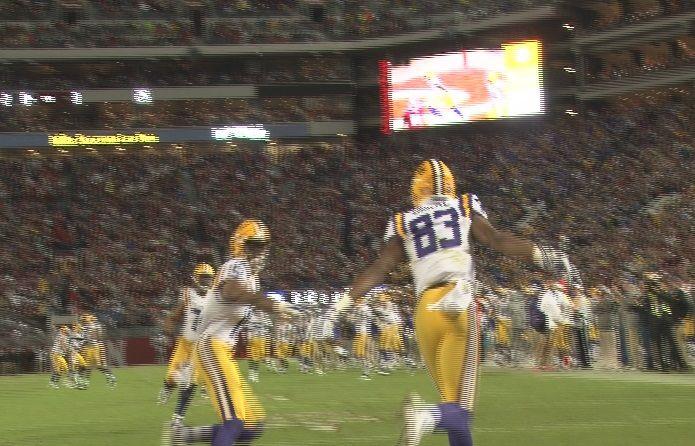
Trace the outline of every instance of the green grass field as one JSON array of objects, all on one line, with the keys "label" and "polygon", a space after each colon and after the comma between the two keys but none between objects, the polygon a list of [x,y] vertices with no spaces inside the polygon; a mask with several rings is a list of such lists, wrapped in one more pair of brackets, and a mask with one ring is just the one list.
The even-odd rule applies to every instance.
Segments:
[{"label": "green grass field", "polygon": [[[695,376],[628,373],[577,372],[548,374],[490,368],[482,372],[473,434],[476,445],[542,446],[551,445],[651,446],[655,444],[678,446],[695,446]],[[170,417],[174,402],[162,407],[154,404],[164,371],[164,367],[134,367],[114,370],[120,382],[116,390],[107,390],[103,376],[95,374],[89,390],[48,389],[46,375],[0,377],[0,446],[42,445],[72,446],[159,445],[161,424]],[[402,370],[391,376],[376,376],[369,382],[357,380],[358,371],[330,372],[325,376],[305,375],[294,372],[284,375],[262,372],[260,383],[253,385],[268,413],[267,430],[257,445],[394,445],[400,428],[397,415],[401,399],[408,390],[416,390],[429,399],[435,398],[434,389],[425,373],[410,374]],[[187,418],[188,424],[209,424],[217,421],[208,400],[196,396]],[[444,436],[432,436],[422,443],[430,446],[447,444]]]}]

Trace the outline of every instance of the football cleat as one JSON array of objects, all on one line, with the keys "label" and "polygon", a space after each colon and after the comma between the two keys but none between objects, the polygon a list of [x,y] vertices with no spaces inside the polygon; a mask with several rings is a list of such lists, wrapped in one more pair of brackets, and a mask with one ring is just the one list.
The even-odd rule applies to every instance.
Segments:
[{"label": "football cleat", "polygon": [[419,445],[422,438],[429,430],[427,427],[427,415],[426,411],[422,410],[423,403],[420,397],[415,393],[411,393],[405,399],[402,406],[403,427],[399,441],[397,446],[415,446]]},{"label": "football cleat", "polygon": [[173,392],[174,388],[175,387],[168,388],[163,386],[158,395],[157,402],[157,404],[162,405],[166,404],[169,400]]},{"label": "football cleat", "polygon": [[367,381],[371,381],[371,379],[370,375],[363,373],[360,377],[361,380]]},{"label": "football cleat", "polygon": [[175,425],[171,422],[166,421],[163,426],[162,431],[161,446],[185,446],[186,443],[183,437],[183,424]]},{"label": "football cleat", "polygon": [[113,390],[116,387],[117,381],[116,377],[112,374],[107,374],[106,377],[108,387]]},{"label": "football cleat", "polygon": [[173,414],[171,419],[170,424],[173,427],[182,427],[183,425],[184,417],[178,414]]},{"label": "football cleat", "polygon": [[256,383],[259,382],[259,377],[258,372],[252,370],[250,371],[249,372],[249,381]]}]

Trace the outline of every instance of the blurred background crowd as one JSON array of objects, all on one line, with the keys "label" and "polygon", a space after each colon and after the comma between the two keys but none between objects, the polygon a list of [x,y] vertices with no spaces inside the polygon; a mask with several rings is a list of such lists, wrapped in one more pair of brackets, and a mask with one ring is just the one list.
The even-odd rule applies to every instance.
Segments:
[{"label": "blurred background crowd", "polygon": [[213,126],[217,125],[286,122],[302,122],[351,119],[352,115],[352,97],[347,96],[295,97],[251,99],[184,100],[160,102],[144,105],[127,102],[117,102],[82,105],[78,107],[20,107],[0,109],[0,131],[10,132],[17,131],[40,131],[102,129],[181,127],[194,126]]},{"label": "blurred background crowd", "polygon": [[[540,119],[502,122],[382,137],[372,134],[297,142],[193,144],[52,153],[2,154],[0,161],[0,329],[0,352],[28,350],[45,345],[49,315],[91,311],[110,328],[155,326],[177,300],[180,287],[189,283],[193,265],[204,260],[218,267],[226,258],[230,233],[243,218],[260,218],[270,226],[273,242],[271,261],[262,285],[268,290],[335,289],[348,285],[353,274],[375,257],[389,215],[409,205],[408,184],[414,167],[422,158],[439,157],[453,169],[460,191],[476,192],[495,225],[565,249],[581,272],[582,288],[565,284],[564,292],[577,301],[587,298],[594,342],[611,358],[610,365],[665,370],[662,353],[651,351],[653,333],[675,333],[677,305],[668,299],[680,291],[691,299],[695,271],[695,186],[692,181],[695,164],[695,93],[691,83],[579,106],[570,114],[552,112]],[[0,3],[0,48],[63,48],[319,42],[383,37],[423,30],[452,30],[456,25],[560,2],[541,0],[389,0],[199,0],[8,0]],[[0,105],[0,133],[205,126],[252,123],[358,120],[359,107],[378,110],[375,79],[376,53],[361,55],[369,64],[343,53],[305,53],[296,56],[205,58],[197,54],[177,59],[0,62],[0,92],[246,84],[279,87],[292,83],[363,88],[362,94],[304,94],[244,99],[157,100],[152,104],[106,102],[67,107]],[[654,41],[642,37],[613,50],[584,49],[581,58],[551,59],[545,71],[550,85],[559,75],[572,75],[566,85],[618,80],[665,69],[690,67],[695,59],[693,27]],[[555,285],[534,270],[476,247],[477,268],[489,326],[484,333],[493,333],[504,299],[522,301],[524,330],[530,325],[532,302]],[[608,0],[575,15],[576,21],[562,26],[580,36],[695,10],[694,0]],[[404,296],[409,296],[407,273],[399,270],[389,281]],[[549,345],[550,331],[539,330],[535,345]],[[547,366],[549,352],[540,348],[536,363]],[[658,270],[658,291],[645,277]],[[409,314],[409,299],[399,300],[403,314]]]},{"label": "blurred background crowd", "polygon": [[[162,45],[278,43],[352,39],[385,36],[439,27],[446,27],[539,6],[560,3],[549,0],[442,0],[424,2],[408,0],[377,1],[371,0],[279,0],[275,1],[217,0],[184,1],[178,0],[138,0],[122,1],[98,0],[62,2],[50,0],[7,0],[0,5],[0,16],[13,19],[0,25],[0,46],[13,48],[30,47],[100,47]],[[597,12],[586,20],[585,28],[608,28],[678,13],[693,8],[693,0],[665,0],[623,1],[606,1]]]},{"label": "blurred background crowd", "polygon": [[[590,109],[577,116],[564,115],[531,125],[483,128],[479,132],[399,135],[389,139],[351,139],[251,147],[228,147],[223,153],[193,146],[177,151],[133,150],[88,155],[4,157],[0,162],[0,204],[3,249],[0,260],[2,270],[0,304],[4,314],[20,314],[27,324],[43,328],[49,312],[88,308],[111,326],[151,325],[177,298],[177,288],[188,282],[193,263],[205,260],[219,266],[227,254],[229,234],[244,217],[257,217],[267,222],[273,233],[272,261],[263,282],[267,289],[328,289],[348,285],[351,275],[374,257],[390,214],[408,205],[408,180],[418,159],[436,156],[450,164],[462,190],[478,194],[493,223],[536,239],[563,245],[580,268],[585,286],[604,290],[623,289],[645,270],[661,270],[671,287],[686,287],[693,276],[695,191],[691,181],[695,158],[692,134],[695,112],[692,89],[668,89]],[[537,278],[531,270],[481,250],[478,270],[481,283],[520,290]],[[406,278],[396,276],[395,283],[405,283]]]}]

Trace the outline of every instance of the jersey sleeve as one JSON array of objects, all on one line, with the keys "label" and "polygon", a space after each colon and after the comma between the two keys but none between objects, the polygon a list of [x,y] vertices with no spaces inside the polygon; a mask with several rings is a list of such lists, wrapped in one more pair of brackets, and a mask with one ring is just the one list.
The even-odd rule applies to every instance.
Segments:
[{"label": "jersey sleeve", "polygon": [[217,284],[222,283],[227,280],[238,280],[244,282],[249,278],[250,272],[248,266],[242,262],[235,260],[230,260],[221,267],[218,275]]},{"label": "jersey sleeve", "polygon": [[393,218],[390,218],[388,222],[386,228],[384,236],[384,241],[389,241],[392,237],[396,235],[395,230],[395,226]]},{"label": "jersey sleeve", "polygon": [[487,219],[488,218],[487,214],[483,208],[479,198],[474,194],[469,193],[463,194],[460,198],[460,208],[463,215],[468,218],[473,218],[473,212]]},{"label": "jersey sleeve", "polygon": [[406,238],[405,237],[405,232],[404,217],[402,213],[397,213],[392,217],[390,218],[387,224],[384,237],[384,241],[388,242],[391,238],[397,235],[402,239]]},{"label": "jersey sleeve", "polygon": [[488,218],[487,214],[484,210],[481,203],[479,198],[474,194],[469,194],[470,198],[470,202],[471,208],[472,211],[487,219]]}]

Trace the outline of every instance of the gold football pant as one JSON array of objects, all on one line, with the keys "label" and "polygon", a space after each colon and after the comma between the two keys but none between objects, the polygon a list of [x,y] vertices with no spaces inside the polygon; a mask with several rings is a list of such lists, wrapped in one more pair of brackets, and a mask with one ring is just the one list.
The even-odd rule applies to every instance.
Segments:
[{"label": "gold football pant", "polygon": [[471,302],[467,310],[462,312],[446,312],[427,309],[429,305],[437,302],[455,287],[455,283],[448,283],[432,287],[423,292],[417,304],[414,319],[416,336],[421,355],[438,389],[442,403],[458,403],[462,408],[472,411],[474,404],[479,362],[479,336],[475,301]]},{"label": "gold football pant", "polygon": [[265,416],[264,410],[239,371],[237,363],[233,358],[233,352],[226,341],[211,337],[204,337],[197,343],[196,350],[197,367],[204,383],[214,408],[222,421],[228,421],[237,419],[243,421],[246,427],[250,428],[264,420]]},{"label": "gold football pant", "polygon": [[104,367],[105,363],[104,351],[103,346],[99,345],[95,345],[93,346],[89,346],[81,349],[80,353],[84,359],[87,368],[91,368]]},{"label": "gold football pant", "polygon": [[305,341],[301,343],[299,348],[301,357],[309,359],[313,359],[317,357],[318,353],[318,344],[314,339],[309,341]]},{"label": "gold football pant", "polygon": [[[194,348],[195,344],[194,342],[182,337],[178,337],[176,341],[175,347],[169,362],[166,374],[166,381],[170,383],[175,383],[177,371],[187,364],[192,363],[194,356]],[[193,378],[191,382],[196,382]]]},{"label": "gold football pant", "polygon": [[495,322],[495,332],[496,342],[499,346],[508,347],[511,345],[511,340],[510,336],[511,328],[511,320],[506,318],[498,318]]},{"label": "gold football pant", "polygon": [[379,349],[384,351],[395,352],[400,352],[403,348],[402,341],[399,328],[397,324],[384,327],[379,336]]},{"label": "gold football pant", "polygon": [[84,358],[81,354],[77,352],[73,352],[71,360],[71,365],[73,370],[81,370],[86,368],[87,364]]},{"label": "gold football pant", "polygon": [[355,358],[362,359],[366,358],[367,354],[368,335],[364,333],[360,334],[356,334],[353,340],[353,354]]},{"label": "gold football pant", "polygon": [[568,354],[571,348],[570,345],[570,326],[563,324],[558,324],[555,328],[551,330],[550,337],[551,337],[552,347],[560,354],[564,355]]},{"label": "gold football pant", "polygon": [[267,342],[265,338],[261,337],[253,337],[249,339],[248,348],[249,346],[249,359],[255,361],[259,361],[267,357]]},{"label": "gold football pant", "polygon": [[281,341],[276,343],[275,354],[275,356],[279,359],[287,359],[290,355],[292,350],[291,346],[289,342],[283,342]]},{"label": "gold football pant", "polygon": [[52,372],[58,375],[62,375],[68,373],[68,364],[64,356],[56,353],[52,353],[51,358]]}]

